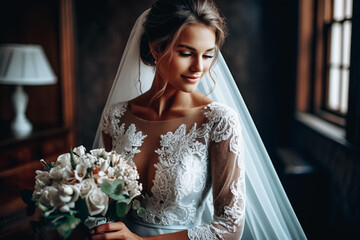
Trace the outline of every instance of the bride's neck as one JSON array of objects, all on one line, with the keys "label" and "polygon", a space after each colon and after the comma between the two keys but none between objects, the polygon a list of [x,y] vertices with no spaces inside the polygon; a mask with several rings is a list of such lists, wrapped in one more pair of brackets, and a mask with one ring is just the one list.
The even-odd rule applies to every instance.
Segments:
[{"label": "bride's neck", "polygon": [[[184,109],[189,109],[194,107],[194,103],[193,98],[191,93],[184,92],[174,88],[168,84],[160,96],[156,96],[163,88],[164,84],[158,79],[154,81],[152,86],[146,94],[150,97],[148,107],[150,107],[158,116],[160,119],[164,115],[168,114],[175,110]],[[157,97],[153,100],[154,95]]]}]

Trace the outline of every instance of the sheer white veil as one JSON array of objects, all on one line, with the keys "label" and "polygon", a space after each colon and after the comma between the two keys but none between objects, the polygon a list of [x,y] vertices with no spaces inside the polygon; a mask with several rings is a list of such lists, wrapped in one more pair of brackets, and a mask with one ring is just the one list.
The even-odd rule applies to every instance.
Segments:
[{"label": "sheer white veil", "polygon": [[[247,197],[245,227],[242,239],[307,239],[292,208],[261,139],[245,104],[225,61],[220,53],[217,63],[213,66],[212,71],[213,76],[217,83],[215,89],[208,96],[215,101],[223,103],[231,107],[237,111],[242,128],[245,152],[244,153],[246,178],[246,191]],[[138,19],[135,24],[131,33],[121,60],[119,68],[110,93],[106,103],[106,107],[113,103],[132,99],[147,91],[151,86],[155,72],[154,68],[143,64],[140,58],[140,38],[143,32],[143,24],[149,11],[147,9]],[[199,83],[197,90],[205,94],[209,93],[213,85],[208,73]],[[103,145],[99,128],[98,128],[94,144],[94,147],[99,147]]]}]

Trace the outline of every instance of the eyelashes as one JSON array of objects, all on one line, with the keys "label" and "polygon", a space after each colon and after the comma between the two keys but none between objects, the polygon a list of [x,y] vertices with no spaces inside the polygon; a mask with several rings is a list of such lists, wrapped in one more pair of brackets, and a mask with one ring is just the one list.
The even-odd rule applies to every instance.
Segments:
[{"label": "eyelashes", "polygon": [[[182,57],[191,57],[192,55],[192,53],[190,52],[179,51],[179,55]],[[203,58],[208,58],[210,59],[214,57],[214,55],[212,54],[207,54],[203,55]]]},{"label": "eyelashes", "polygon": [[191,55],[191,53],[189,52],[185,52],[179,51],[179,55],[183,57],[190,57]]},{"label": "eyelashes", "polygon": [[214,55],[203,55],[204,58],[210,58],[210,59],[214,57]]}]

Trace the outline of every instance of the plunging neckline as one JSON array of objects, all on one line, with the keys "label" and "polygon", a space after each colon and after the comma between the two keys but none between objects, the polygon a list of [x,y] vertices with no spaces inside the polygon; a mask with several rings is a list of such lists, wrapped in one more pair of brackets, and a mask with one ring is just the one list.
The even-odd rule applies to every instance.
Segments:
[{"label": "plunging neckline", "polygon": [[[147,154],[154,154],[153,157],[148,158],[148,166],[145,165],[145,168],[154,168],[154,172],[148,178],[149,173],[145,174],[144,181],[150,182],[145,186],[150,186],[145,189],[144,193],[150,198],[154,196],[153,189],[155,182],[156,177],[158,173],[158,165],[163,163],[161,163],[160,159],[163,158],[160,153],[163,149],[161,142],[163,138],[170,134],[171,135],[175,135],[181,132],[184,134],[183,137],[188,135],[192,131],[197,131],[202,124],[197,124],[195,120],[191,125],[187,124],[190,119],[197,118],[201,115],[203,115],[206,111],[214,102],[208,104],[200,107],[199,110],[185,116],[177,118],[172,119],[160,120],[150,120],[144,119],[138,116],[131,112],[128,101],[126,103],[123,114],[127,114],[129,118],[129,122],[132,122],[126,127],[129,128],[132,124],[135,128],[135,134],[141,133],[144,138],[141,146],[137,149],[141,152],[134,154],[131,160],[133,165],[137,166],[134,160],[140,153],[147,152],[143,149],[145,141],[149,141],[147,132],[143,130],[139,130],[137,126],[140,125],[144,125],[148,126],[155,127],[155,131],[160,127],[169,126],[174,125],[173,130],[167,130],[163,132],[159,132],[157,142],[157,146],[149,150]],[[141,162],[141,156],[140,159]]]}]

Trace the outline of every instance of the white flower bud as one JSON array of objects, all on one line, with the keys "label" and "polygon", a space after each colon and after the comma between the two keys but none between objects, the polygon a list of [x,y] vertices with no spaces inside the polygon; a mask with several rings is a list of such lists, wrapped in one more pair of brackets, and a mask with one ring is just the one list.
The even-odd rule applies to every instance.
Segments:
[{"label": "white flower bud", "polygon": [[73,193],[73,188],[69,185],[62,185],[61,188],[63,194],[68,195],[72,195]]},{"label": "white flower bud", "polygon": [[101,163],[100,167],[100,171],[104,172],[108,169],[109,165],[109,162],[106,160],[105,160]]},{"label": "white flower bud", "polygon": [[75,153],[79,156],[82,157],[80,156],[84,155],[86,150],[84,146],[83,148],[82,144],[81,146],[74,148],[73,151]]}]

